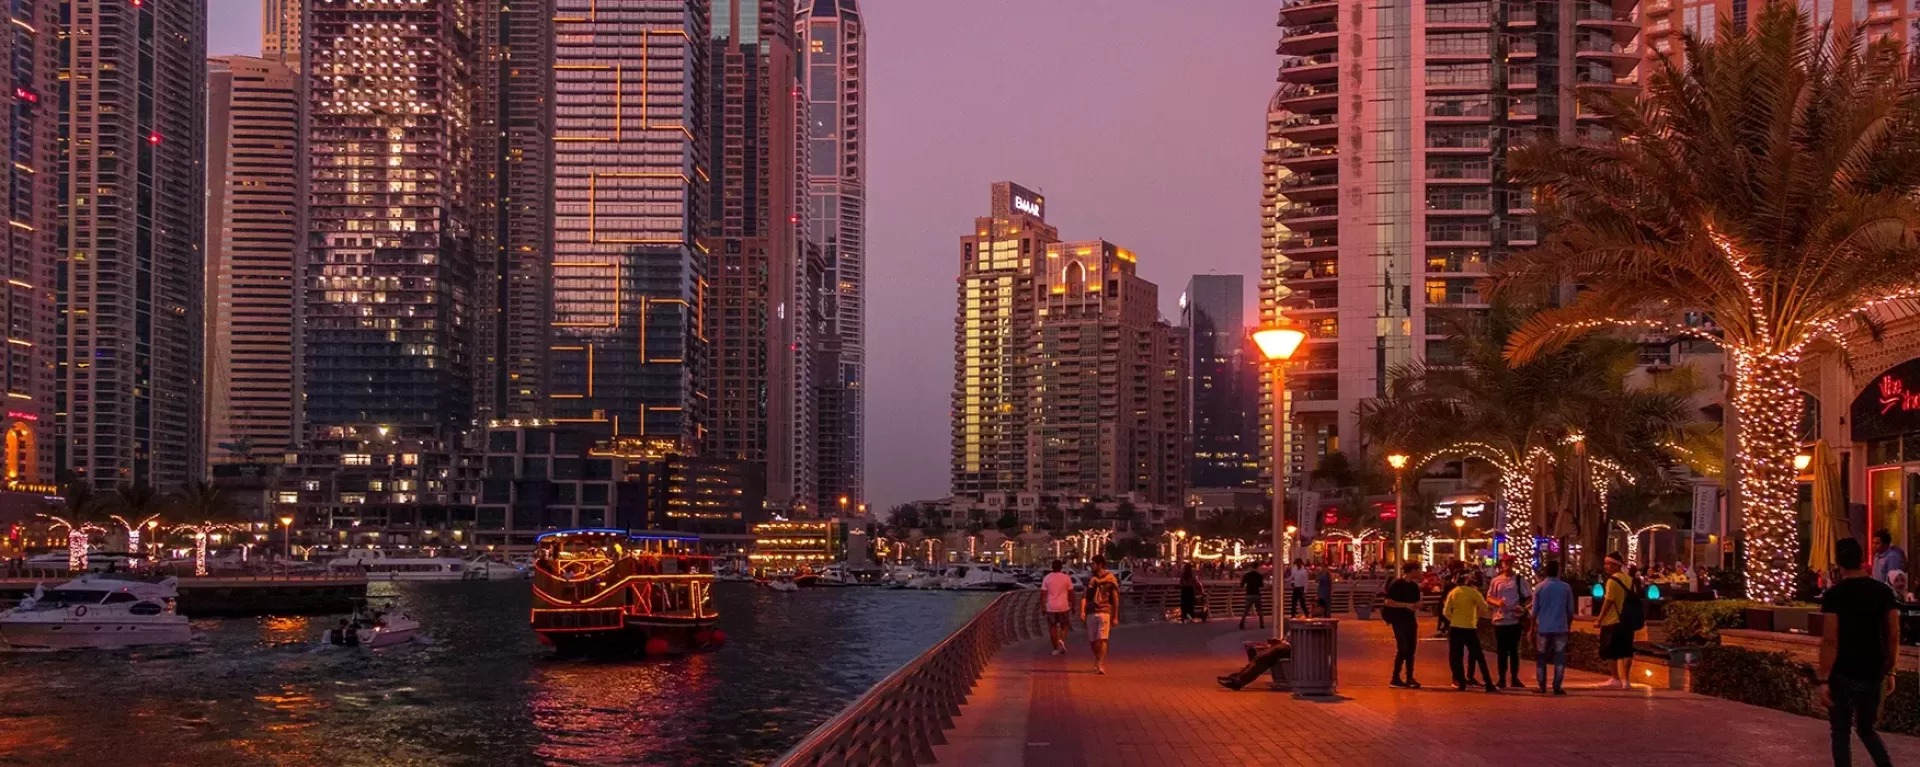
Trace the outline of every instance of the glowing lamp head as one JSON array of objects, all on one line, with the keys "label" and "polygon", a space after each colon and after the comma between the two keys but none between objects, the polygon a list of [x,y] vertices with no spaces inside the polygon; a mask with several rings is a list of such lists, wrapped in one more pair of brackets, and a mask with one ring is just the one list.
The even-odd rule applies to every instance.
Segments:
[{"label": "glowing lamp head", "polygon": [[292,516],[281,516],[279,519],[280,523],[284,526],[290,527],[290,526],[294,520]]},{"label": "glowing lamp head", "polygon": [[1591,592],[1591,596],[1596,599],[1603,599],[1605,595],[1603,585],[1597,583],[1592,586]]},{"label": "glowing lamp head", "polygon": [[1463,529],[1465,523],[1465,519],[1456,517],[1452,521],[1457,530]]},{"label": "glowing lamp head", "polygon": [[1261,351],[1264,357],[1270,361],[1283,361],[1291,358],[1300,345],[1304,342],[1306,336],[1304,332],[1291,327],[1281,326],[1262,329],[1253,334],[1254,341]]},{"label": "glowing lamp head", "polygon": [[1392,469],[1399,470],[1404,469],[1410,459],[1408,455],[1395,453],[1397,454],[1390,454],[1385,458]]},{"label": "glowing lamp head", "polygon": [[1795,471],[1804,473],[1810,465],[1812,459],[1811,455],[1804,453],[1799,453],[1794,456],[1792,465]]}]

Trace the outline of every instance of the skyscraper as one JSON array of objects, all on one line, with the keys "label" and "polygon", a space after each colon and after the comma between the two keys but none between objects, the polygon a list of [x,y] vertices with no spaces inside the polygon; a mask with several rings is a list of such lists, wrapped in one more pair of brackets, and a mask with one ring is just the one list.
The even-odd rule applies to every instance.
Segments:
[{"label": "skyscraper", "polygon": [[554,201],[553,196],[553,0],[515,0],[478,4],[473,125],[475,168],[474,242],[476,271],[473,297],[475,410],[481,420],[500,417],[543,417],[548,411],[548,377],[550,364]]},{"label": "skyscraper", "polygon": [[1639,29],[1632,2],[1454,3],[1365,8],[1356,0],[1304,0],[1280,10],[1280,85],[1269,105],[1261,316],[1264,324],[1283,312],[1309,334],[1289,371],[1297,470],[1311,469],[1317,458],[1335,450],[1358,451],[1356,413],[1361,401],[1382,395],[1393,367],[1418,359],[1444,362],[1449,319],[1469,319],[1489,306],[1475,286],[1506,253],[1533,245],[1537,237],[1528,194],[1507,182],[1507,148],[1541,133],[1603,137],[1597,118],[1575,107],[1575,87],[1634,88],[1630,74],[1639,57],[1631,45]]},{"label": "skyscraper", "polygon": [[457,433],[473,426],[472,295],[475,280],[472,227],[471,6],[462,0],[339,0],[312,5],[307,16],[309,215],[303,353],[306,420],[312,425],[395,424]]},{"label": "skyscraper", "polygon": [[302,35],[302,21],[303,5],[302,0],[262,0],[262,22],[261,57],[274,61],[298,70],[300,66]]},{"label": "skyscraper", "polygon": [[801,0],[797,25],[805,58],[807,110],[809,235],[820,245],[826,268],[823,294],[827,322],[816,340],[818,496],[824,504],[845,497],[853,509],[864,503],[863,451],[864,421],[864,238],[865,234],[864,79],[865,30],[856,0]]},{"label": "skyscraper", "polygon": [[1027,491],[1102,499],[1138,497],[1155,504],[1182,504],[1188,476],[1185,339],[1175,329],[1158,319],[1158,286],[1136,275],[1136,255],[1104,240],[1049,243],[1037,272],[1040,310],[1027,346],[1027,366],[1033,371],[1026,428]]},{"label": "skyscraper", "polygon": [[206,2],[136,2],[73,0],[64,5],[61,132],[66,162],[59,168],[66,262],[60,284],[60,423],[65,466],[80,480],[103,488],[125,483],[171,486],[202,477],[202,306],[205,162]]},{"label": "skyscraper", "polygon": [[1259,487],[1258,356],[1249,343],[1251,329],[1244,321],[1244,278],[1240,275],[1194,275],[1181,297],[1182,319],[1190,365],[1187,380],[1191,410],[1191,441],[1194,449],[1190,481],[1197,488]]},{"label": "skyscraper", "polygon": [[1010,181],[992,184],[990,215],[976,218],[973,233],[961,238],[961,256],[955,336],[951,489],[955,496],[977,496],[988,492],[1021,492],[1029,487],[1029,426],[1036,404],[1033,399],[1038,363],[1032,356],[1037,327],[1037,293],[1045,276],[1048,246],[1059,241],[1058,231],[1044,220],[1044,198]]},{"label": "skyscraper", "polygon": [[207,217],[211,230],[208,244],[205,312],[206,450],[214,463],[285,454],[295,442],[295,358],[294,354],[296,249],[302,197],[297,160],[301,155],[299,78],[293,69],[273,59],[224,55],[208,60],[209,126]]},{"label": "skyscraper", "polygon": [[795,45],[794,4],[789,0],[712,0],[707,107],[710,151],[714,160],[705,226],[712,289],[706,330],[714,346],[708,389],[712,396],[713,426],[707,445],[712,456],[766,463],[768,505],[803,513],[815,510],[814,458],[814,323],[807,321],[817,310],[818,266],[809,250],[801,202],[808,186],[797,160],[806,148],[800,128],[803,100]]},{"label": "skyscraper", "polygon": [[652,440],[662,452],[697,454],[705,442],[707,333],[702,327],[707,263],[699,243],[707,179],[707,10],[704,3],[685,0],[555,0],[554,249],[550,397],[556,421],[584,424],[597,433]]},{"label": "skyscraper", "polygon": [[0,274],[6,281],[0,292],[0,310],[5,313],[7,349],[0,361],[8,401],[0,425],[5,431],[4,489],[54,482],[54,425],[57,382],[54,365],[60,340],[56,332],[56,291],[61,267],[57,239],[61,219],[56,217],[56,185],[60,172],[57,150],[60,103],[57,87],[56,29],[59,5],[51,0],[32,0],[11,6],[9,32],[0,42],[9,63],[4,69],[4,86],[15,99],[4,117],[9,163],[0,167],[0,176],[10,191],[7,208],[10,227],[1,243]]}]

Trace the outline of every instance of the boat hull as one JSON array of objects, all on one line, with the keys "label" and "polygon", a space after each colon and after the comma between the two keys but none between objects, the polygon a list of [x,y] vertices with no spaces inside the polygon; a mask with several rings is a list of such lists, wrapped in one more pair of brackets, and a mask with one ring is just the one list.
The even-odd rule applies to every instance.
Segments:
[{"label": "boat hull", "polygon": [[0,618],[0,639],[13,648],[58,650],[71,649],[111,649],[146,646],[186,644],[192,640],[191,629],[186,619],[160,621],[140,620],[115,620],[90,621],[71,619],[55,621]]},{"label": "boat hull", "polygon": [[537,630],[543,642],[552,646],[558,654],[565,656],[596,655],[634,655],[651,654],[648,645],[657,638],[665,642],[664,654],[675,655],[717,649],[720,642],[714,630],[717,618],[692,621],[632,621],[621,627],[595,630]]}]

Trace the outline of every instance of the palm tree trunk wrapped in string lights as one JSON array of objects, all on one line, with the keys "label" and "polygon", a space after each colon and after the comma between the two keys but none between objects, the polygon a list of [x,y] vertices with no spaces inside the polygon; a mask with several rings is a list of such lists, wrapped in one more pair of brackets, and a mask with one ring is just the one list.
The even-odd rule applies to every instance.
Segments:
[{"label": "palm tree trunk wrapped in string lights", "polygon": [[1571,303],[1535,316],[1508,341],[1507,357],[1522,364],[1586,334],[1612,328],[1707,339],[1726,350],[1732,377],[1731,406],[1738,429],[1734,455],[1748,547],[1744,567],[1750,598],[1778,602],[1792,598],[1797,538],[1793,457],[1798,450],[1803,403],[1796,376],[1802,355],[1823,338],[1844,344],[1836,330],[1882,303],[1913,301],[1920,290],[1920,99],[1914,92],[1909,60],[1898,39],[1867,42],[1859,31],[1816,32],[1795,5],[1774,2],[1744,31],[1722,22],[1715,44],[1686,39],[1683,64],[1644,65],[1642,92],[1582,91],[1579,102],[1608,121],[1614,140],[1567,143],[1545,136],[1511,155],[1512,181],[1532,188],[1546,236],[1539,248],[1517,254],[1503,266],[1503,289],[1579,285]]}]

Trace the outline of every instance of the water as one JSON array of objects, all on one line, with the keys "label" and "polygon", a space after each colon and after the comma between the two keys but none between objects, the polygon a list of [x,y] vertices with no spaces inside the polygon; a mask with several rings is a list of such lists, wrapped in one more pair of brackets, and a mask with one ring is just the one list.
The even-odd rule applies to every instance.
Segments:
[{"label": "water", "polygon": [[714,595],[729,642],[720,651],[661,661],[556,660],[527,627],[530,592],[525,582],[374,585],[398,593],[432,642],[373,651],[315,645],[327,618],[197,619],[191,647],[118,652],[0,653],[0,765],[244,764],[249,765],[731,765],[769,762],[866,689],[955,629],[994,595],[853,588],[780,593],[746,584],[718,583]]}]

